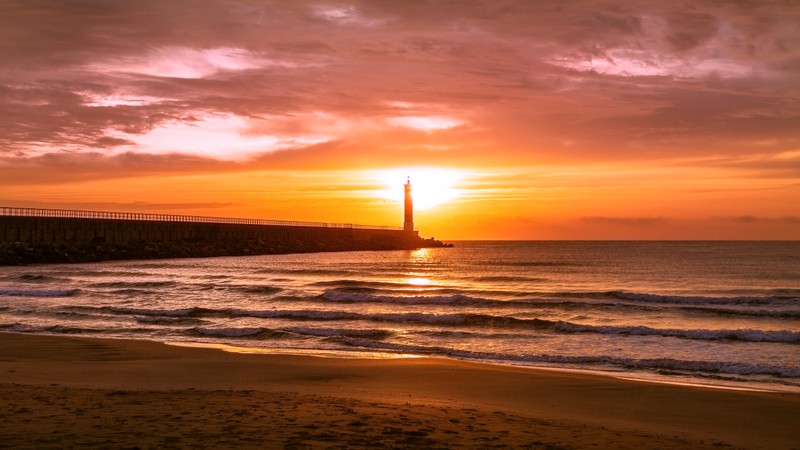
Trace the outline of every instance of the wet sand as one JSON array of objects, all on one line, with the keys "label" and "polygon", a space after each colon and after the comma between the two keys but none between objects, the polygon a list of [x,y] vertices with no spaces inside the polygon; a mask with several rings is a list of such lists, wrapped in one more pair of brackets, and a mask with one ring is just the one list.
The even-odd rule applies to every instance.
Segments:
[{"label": "wet sand", "polygon": [[430,358],[388,359],[339,359],[292,355],[239,354],[212,349],[171,346],[152,342],[41,336],[0,333],[0,448],[310,448],[593,448],[748,448],[781,449],[800,448],[800,394],[739,391],[658,384],[577,373],[514,368]]}]

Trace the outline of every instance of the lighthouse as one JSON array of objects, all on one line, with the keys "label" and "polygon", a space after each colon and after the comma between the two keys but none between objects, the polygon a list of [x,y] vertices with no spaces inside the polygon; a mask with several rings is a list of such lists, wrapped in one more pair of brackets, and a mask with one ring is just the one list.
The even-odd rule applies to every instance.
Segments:
[{"label": "lighthouse", "polygon": [[413,205],[411,193],[411,189],[410,176],[404,186],[405,190],[404,205],[404,224],[403,229],[407,232],[414,232],[413,213]]}]

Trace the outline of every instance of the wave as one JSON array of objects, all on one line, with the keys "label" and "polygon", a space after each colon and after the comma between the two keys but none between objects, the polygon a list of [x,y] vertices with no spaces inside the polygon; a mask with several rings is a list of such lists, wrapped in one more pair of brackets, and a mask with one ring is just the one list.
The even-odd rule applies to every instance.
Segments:
[{"label": "wave", "polygon": [[731,308],[719,307],[689,306],[685,306],[676,308],[682,311],[694,313],[705,313],[720,316],[739,316],[769,318],[792,319],[800,319],[800,310],[774,309]]},{"label": "wave", "polygon": [[653,304],[662,305],[666,304],[683,305],[740,305],[793,306],[800,305],[800,295],[794,295],[787,292],[778,293],[774,290],[769,291],[774,295],[722,296],[675,295],[621,291],[620,290],[612,290],[608,291],[532,291],[526,293],[533,298],[542,299],[559,299],[564,298],[582,300],[604,300],[611,301],[620,300],[636,304]]},{"label": "wave", "polygon": [[510,328],[514,327],[525,328],[544,329],[554,326],[554,321],[538,319],[524,319],[507,316],[498,316],[482,314],[466,313],[444,314],[410,313],[399,313],[397,314],[381,314],[377,315],[377,319],[381,321],[404,323],[416,323],[436,325],[484,326],[497,327],[505,327]]},{"label": "wave", "polygon": [[547,281],[549,280],[546,278],[529,277],[521,276],[517,276],[498,275],[494,276],[480,276],[468,278],[473,281],[484,282],[535,282],[535,283]]},{"label": "wave", "polygon": [[[464,294],[465,289],[456,287],[447,287],[434,285],[430,284],[426,285],[416,285],[403,281],[392,282],[382,281],[366,281],[358,280],[345,279],[341,280],[336,280],[320,281],[308,284],[311,286],[333,288],[325,292],[337,292],[343,294],[360,293],[389,296],[406,293],[411,294],[423,292],[427,294]],[[491,294],[495,291],[480,291]],[[473,293],[477,291],[471,290],[467,291]]]},{"label": "wave", "polygon": [[374,340],[355,337],[342,336],[342,337],[333,338],[328,340],[345,346],[390,352],[423,355],[437,355],[450,356],[451,350],[445,347],[404,344],[392,342],[382,342]]},{"label": "wave", "polygon": [[726,330],[690,329],[657,329],[644,326],[596,326],[576,324],[568,322],[557,322],[554,327],[555,331],[571,333],[590,333],[621,335],[675,337],[696,340],[732,340],[752,342],[796,343],[800,343],[800,332],[796,332],[784,330],[778,331],[771,331],[747,329]]},{"label": "wave", "polygon": [[800,377],[800,368],[719,361],[697,361],[666,358],[643,359],[623,358],[608,356],[575,356],[553,355],[513,355],[482,353],[466,351],[450,351],[447,356],[472,359],[530,363],[543,363],[577,365],[583,366],[589,365],[613,366],[628,369],[659,371],[677,371],[696,375],[697,373],[739,375],[769,375],[778,377],[795,378]]},{"label": "wave", "polygon": [[228,313],[233,317],[248,317],[268,319],[287,319],[311,321],[325,321],[348,320],[362,320],[368,317],[367,315],[340,311],[295,310],[229,310]]},{"label": "wave", "polygon": [[43,283],[57,281],[62,281],[65,279],[61,278],[47,275],[35,274],[23,274],[13,278],[22,282],[34,283]]},{"label": "wave", "polygon": [[196,327],[184,331],[183,334],[191,336],[218,337],[241,338],[279,338],[287,336],[286,332],[261,327],[243,328],[210,328]]},{"label": "wave", "polygon": [[792,297],[796,297],[800,298],[800,289],[790,288],[777,288],[770,291],[776,296]]},{"label": "wave", "polygon": [[394,335],[393,331],[381,329],[353,329],[331,328],[288,327],[282,327],[279,331],[289,332],[300,335],[331,338],[346,337],[354,337],[375,340],[382,340]]},{"label": "wave", "polygon": [[205,308],[153,309],[113,307],[76,307],[70,309],[98,311],[119,315],[130,315],[141,321],[140,317],[181,318],[200,318],[204,317],[233,318],[241,317],[303,321],[357,321],[378,323],[416,324],[449,327],[489,328],[494,331],[511,330],[532,330],[549,331],[555,333],[592,333],[604,335],[656,336],[709,341],[721,340],[796,344],[800,343],[800,332],[784,330],[777,331],[750,329],[662,329],[643,326],[603,326],[579,324],[566,321],[556,321],[534,318],[521,318],[508,315],[500,315],[473,313],[427,313],[423,312],[367,313],[331,310],[326,311],[308,309],[286,310],[213,309]]},{"label": "wave", "polygon": [[578,356],[541,354],[537,355],[509,354],[457,350],[436,346],[428,346],[383,342],[357,338],[344,337],[335,340],[339,343],[352,347],[425,355],[440,355],[455,358],[489,362],[535,364],[551,364],[559,366],[575,366],[584,367],[588,366],[613,367],[638,370],[683,372],[688,375],[719,374],[740,376],[767,375],[784,378],[800,378],[800,368],[719,361],[697,361],[666,358],[641,359],[606,356]]},{"label": "wave", "polygon": [[523,319],[506,316],[497,316],[484,314],[462,313],[442,314],[420,313],[383,313],[367,314],[339,311],[293,310],[264,310],[260,311],[244,310],[231,310],[232,316],[245,317],[302,320],[315,321],[338,321],[343,320],[411,324],[441,325],[454,326],[487,326],[512,328],[514,327],[542,329],[554,326],[555,322],[541,319]]},{"label": "wave", "polygon": [[[181,331],[186,335],[218,337],[229,337],[238,338],[242,337],[275,338],[280,338],[292,335],[307,336],[328,338],[335,337],[356,337],[375,340],[382,340],[394,335],[393,331],[381,329],[353,329],[339,328],[293,327],[268,328],[264,327],[196,327]],[[143,323],[165,325],[195,325],[204,321],[191,318],[136,317],[136,320]]]},{"label": "wave", "polygon": [[107,314],[152,317],[224,317],[229,315],[225,310],[221,310],[197,307],[170,309],[156,309],[106,306],[97,307],[89,306],[69,306],[65,308],[74,311],[79,311],[98,312]]},{"label": "wave", "polygon": [[323,293],[320,298],[329,302],[348,303],[387,303],[417,305],[427,304],[465,306],[494,306],[500,304],[506,304],[507,302],[499,301],[467,296],[462,294],[457,294],[442,296],[386,296],[363,293],[346,292],[334,290],[330,290]]},{"label": "wave", "polygon": [[199,325],[208,323],[206,320],[188,317],[164,317],[142,316],[135,317],[136,322],[146,324],[168,326],[180,326]]},{"label": "wave", "polygon": [[604,294],[621,300],[648,303],[697,304],[730,305],[767,305],[786,304],[795,305],[800,304],[800,297],[792,295],[752,296],[719,297],[699,296],[689,296],[667,295],[618,291],[611,291]]},{"label": "wave", "polygon": [[82,291],[78,289],[8,289],[4,288],[0,290],[0,296],[25,297],[69,297],[79,295]]},{"label": "wave", "polygon": [[184,291],[209,291],[217,289],[221,286],[217,286],[219,285],[208,283],[201,283],[197,284],[188,284],[182,285],[177,289]]},{"label": "wave", "polygon": [[264,310],[191,308],[165,309],[156,309],[111,307],[107,306],[99,307],[74,306],[69,309],[84,311],[99,311],[119,315],[128,315],[150,317],[220,317],[224,318],[243,317],[270,319],[288,319],[306,321],[364,321],[411,324],[486,326],[541,328],[553,327],[556,322],[539,319],[524,319],[507,316],[496,316],[488,314],[462,313],[443,314],[427,313],[383,313],[367,314],[355,312],[339,311],[299,310]]},{"label": "wave", "polygon": [[253,294],[258,294],[269,295],[278,293],[283,291],[283,289],[279,287],[267,285],[244,285],[240,286],[224,286],[227,288],[234,291]]},{"label": "wave", "polygon": [[[377,303],[401,305],[472,307],[514,310],[524,310],[531,314],[542,309],[552,310],[579,311],[590,309],[630,309],[646,312],[662,312],[664,307],[671,303],[671,307],[687,313],[697,313],[720,316],[737,316],[786,319],[800,318],[800,305],[785,298],[781,304],[754,308],[751,304],[742,303],[742,298],[711,298],[717,300],[711,304],[691,303],[712,297],[691,297],[661,296],[653,294],[633,294],[618,292],[610,292],[602,293],[603,299],[594,298],[585,300],[558,298],[537,298],[502,300],[462,294],[434,295],[384,295],[371,292],[353,292],[334,289],[326,291],[315,297],[296,297],[276,298],[277,301],[289,300],[294,301],[321,301],[328,303],[356,304],[361,303]],[[17,296],[62,297],[75,295],[81,292],[76,289],[66,290],[0,289],[0,295]],[[269,285],[238,285],[230,286],[223,285],[216,287],[251,294],[272,295],[284,292],[280,287]],[[109,292],[113,294],[129,297],[148,294],[155,294],[159,291],[128,287]],[[189,310],[191,314],[212,314],[214,310],[197,308]],[[136,309],[118,308],[119,313],[146,314]],[[639,301],[616,302],[611,299],[618,296],[628,298],[639,298]],[[149,282],[134,283],[140,286],[150,286]],[[758,297],[762,303],[768,303],[764,298]],[[222,315],[228,314],[223,310],[219,310]],[[587,297],[586,292],[582,296]]]},{"label": "wave", "polygon": [[129,297],[138,296],[146,294],[150,294],[156,292],[150,290],[135,288],[126,288],[122,289],[119,289],[108,292],[111,294]]},{"label": "wave", "polygon": [[220,280],[231,279],[235,277],[229,275],[215,274],[209,274],[207,275],[199,275],[189,276],[189,278],[197,279],[210,280]]},{"label": "wave", "polygon": [[75,311],[63,310],[58,310],[50,309],[48,313],[43,314],[48,315],[53,317],[70,318],[68,319],[86,320],[96,319],[99,317],[97,315],[84,313]]},{"label": "wave", "polygon": [[408,283],[396,282],[372,281],[348,279],[341,279],[339,280],[329,280],[310,283],[310,285],[315,286],[345,287],[407,287]]},{"label": "wave", "polygon": [[409,293],[411,294],[423,292],[427,294],[463,295],[474,294],[480,294],[525,295],[525,292],[516,292],[485,290],[478,290],[455,286],[448,286],[432,284],[418,285],[408,282],[404,280],[395,282],[387,281],[376,281],[345,279],[335,280],[318,281],[308,284],[311,286],[326,287],[333,288],[325,292],[328,293],[337,292],[342,294],[357,293],[372,293],[376,295],[382,294],[387,297],[393,294]]},{"label": "wave", "polygon": [[108,307],[101,307],[101,309],[117,314],[129,314],[145,316],[178,317],[224,317],[228,315],[225,310],[221,310],[198,307],[183,308],[159,310],[140,308]]},{"label": "wave", "polygon": [[[5,329],[12,332],[21,333],[72,334],[76,335],[97,334],[106,334],[110,330],[103,328],[91,328],[67,326],[61,325],[37,326],[20,323],[6,324],[0,325],[0,329]],[[125,329],[114,331],[137,332],[139,333],[152,331],[148,329]]]},{"label": "wave", "polygon": [[583,265],[572,262],[550,261],[494,261],[489,264],[500,266],[525,267],[579,267]]},{"label": "wave", "polygon": [[185,264],[180,263],[162,262],[152,262],[132,261],[132,262],[120,264],[125,268],[142,269],[184,269],[186,268]]},{"label": "wave", "polygon": [[357,274],[358,272],[346,270],[320,269],[316,268],[293,269],[283,268],[275,268],[273,269],[261,269],[255,270],[251,273],[258,274],[274,274],[297,275],[314,275],[337,276],[344,276]]},{"label": "wave", "polygon": [[249,317],[271,319],[288,319],[306,321],[364,321],[409,324],[452,325],[480,325],[499,324],[510,325],[516,323],[521,324],[548,323],[537,319],[518,319],[477,314],[458,314],[396,313],[387,313],[367,314],[339,311],[293,310],[264,310],[260,311],[246,310],[231,310],[231,315],[235,317]]},{"label": "wave", "polygon": [[505,339],[515,339],[520,337],[519,332],[511,332],[505,333],[493,331],[486,332],[482,332],[474,330],[463,330],[465,329],[450,330],[444,329],[446,330],[420,330],[412,331],[408,334],[418,335],[422,335],[427,337],[453,339],[458,339],[462,340],[469,339],[488,339],[492,340]]},{"label": "wave", "polygon": [[[665,373],[673,375],[678,374],[697,376],[751,376],[766,375],[781,378],[800,378],[800,368],[739,362],[683,360],[668,358],[627,358],[602,355],[592,356],[578,355],[528,354],[509,354],[460,350],[434,345],[417,345],[382,341],[393,334],[389,331],[378,329],[356,329],[289,327],[276,329],[263,327],[198,327],[182,330],[181,334],[192,337],[207,338],[255,339],[260,340],[283,339],[294,335],[320,337],[347,347],[410,354],[433,355],[487,362],[529,364],[545,364],[566,367],[572,366],[642,370]],[[50,326],[36,326],[20,323],[0,324],[0,329],[20,333],[83,334],[103,334],[110,330],[58,325]],[[151,328],[132,328],[113,331],[129,333],[151,333]]]},{"label": "wave", "polygon": [[[694,307],[709,306],[765,305],[770,306],[800,306],[800,297],[769,296],[759,297],[713,297],[691,296],[674,296],[616,291],[592,292],[520,292],[515,295],[528,295],[526,299],[503,300],[474,296],[458,293],[442,296],[431,295],[419,296],[407,296],[387,295],[353,292],[346,290],[333,289],[324,292],[320,297],[326,301],[361,303],[399,303],[422,304],[427,303],[477,306],[481,305],[492,306],[596,307],[600,306],[615,307],[624,307],[628,306],[643,307],[650,305],[661,306],[665,304],[685,305]],[[481,291],[489,294],[493,293],[508,295],[506,291]],[[425,293],[438,293],[438,290],[426,290]],[[623,300],[631,303],[621,303],[614,300]]]},{"label": "wave", "polygon": [[[569,300],[554,298],[546,298],[498,300],[461,294],[409,296],[383,295],[376,294],[365,288],[369,292],[358,292],[334,290],[326,291],[319,297],[327,302],[348,303],[376,303],[418,305],[440,305],[525,309],[532,312],[537,309],[558,309],[571,311],[603,308],[619,310],[624,309],[631,309],[646,312],[663,312],[664,303],[639,302],[635,303],[621,303],[608,300],[611,293],[603,293],[604,300],[591,299],[591,301]],[[732,305],[722,304],[716,306],[685,304],[674,305],[675,308],[685,312],[729,316],[740,316],[789,319],[800,318],[800,309],[776,309],[762,308],[754,309],[748,305],[736,304]]]},{"label": "wave", "polygon": [[175,287],[182,289],[197,290],[203,290],[226,289],[245,293],[256,294],[274,294],[282,291],[283,289],[275,286],[265,285],[236,285],[192,284],[187,285],[174,281],[137,281],[133,282],[127,281],[116,281],[114,282],[105,282],[90,284],[89,287],[96,288],[108,288],[119,289],[114,293],[120,293],[135,292],[136,289],[161,289]]},{"label": "wave", "polygon": [[156,273],[136,272],[113,270],[98,270],[100,269],[90,270],[85,270],[63,271],[59,273],[65,276],[86,277],[129,277],[134,275],[138,278],[156,276],[163,276],[163,274]]},{"label": "wave", "polygon": [[116,281],[114,282],[103,282],[90,284],[89,287],[98,288],[116,288],[120,289],[137,288],[164,288],[177,286],[179,284],[174,281],[138,281],[134,282],[122,281]]}]

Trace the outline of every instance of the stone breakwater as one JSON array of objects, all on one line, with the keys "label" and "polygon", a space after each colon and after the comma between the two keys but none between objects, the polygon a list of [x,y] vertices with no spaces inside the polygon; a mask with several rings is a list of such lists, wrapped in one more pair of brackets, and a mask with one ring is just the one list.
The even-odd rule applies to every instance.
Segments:
[{"label": "stone breakwater", "polygon": [[16,265],[38,263],[73,263],[111,260],[179,258],[346,251],[413,249],[427,247],[443,247],[448,245],[433,239],[423,239],[416,234],[398,230],[291,226],[272,226],[229,224],[62,218],[0,217],[0,265]]},{"label": "stone breakwater", "polygon": [[169,242],[132,241],[125,243],[110,243],[99,237],[93,242],[78,244],[35,243],[25,242],[0,243],[0,265],[17,265],[43,263],[71,263],[94,262],[113,260],[185,258],[224,256],[240,256],[274,254],[373,250],[395,250],[453,246],[429,239],[419,239],[419,245],[410,246],[402,242],[380,242],[362,243],[344,240],[310,241],[295,240],[274,243],[257,240],[247,240],[238,242],[224,241],[194,241],[188,240]]}]

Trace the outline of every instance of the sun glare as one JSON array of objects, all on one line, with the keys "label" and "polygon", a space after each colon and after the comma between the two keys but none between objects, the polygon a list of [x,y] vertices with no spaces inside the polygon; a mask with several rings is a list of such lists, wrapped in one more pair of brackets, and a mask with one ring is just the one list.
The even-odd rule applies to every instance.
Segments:
[{"label": "sun glare", "polygon": [[403,186],[408,178],[411,182],[414,210],[425,210],[451,201],[459,197],[459,191],[456,186],[463,177],[462,173],[456,170],[448,169],[423,167],[419,168],[393,169],[374,172],[374,176],[382,188],[378,193],[379,197],[399,202],[403,202],[404,194]]}]

